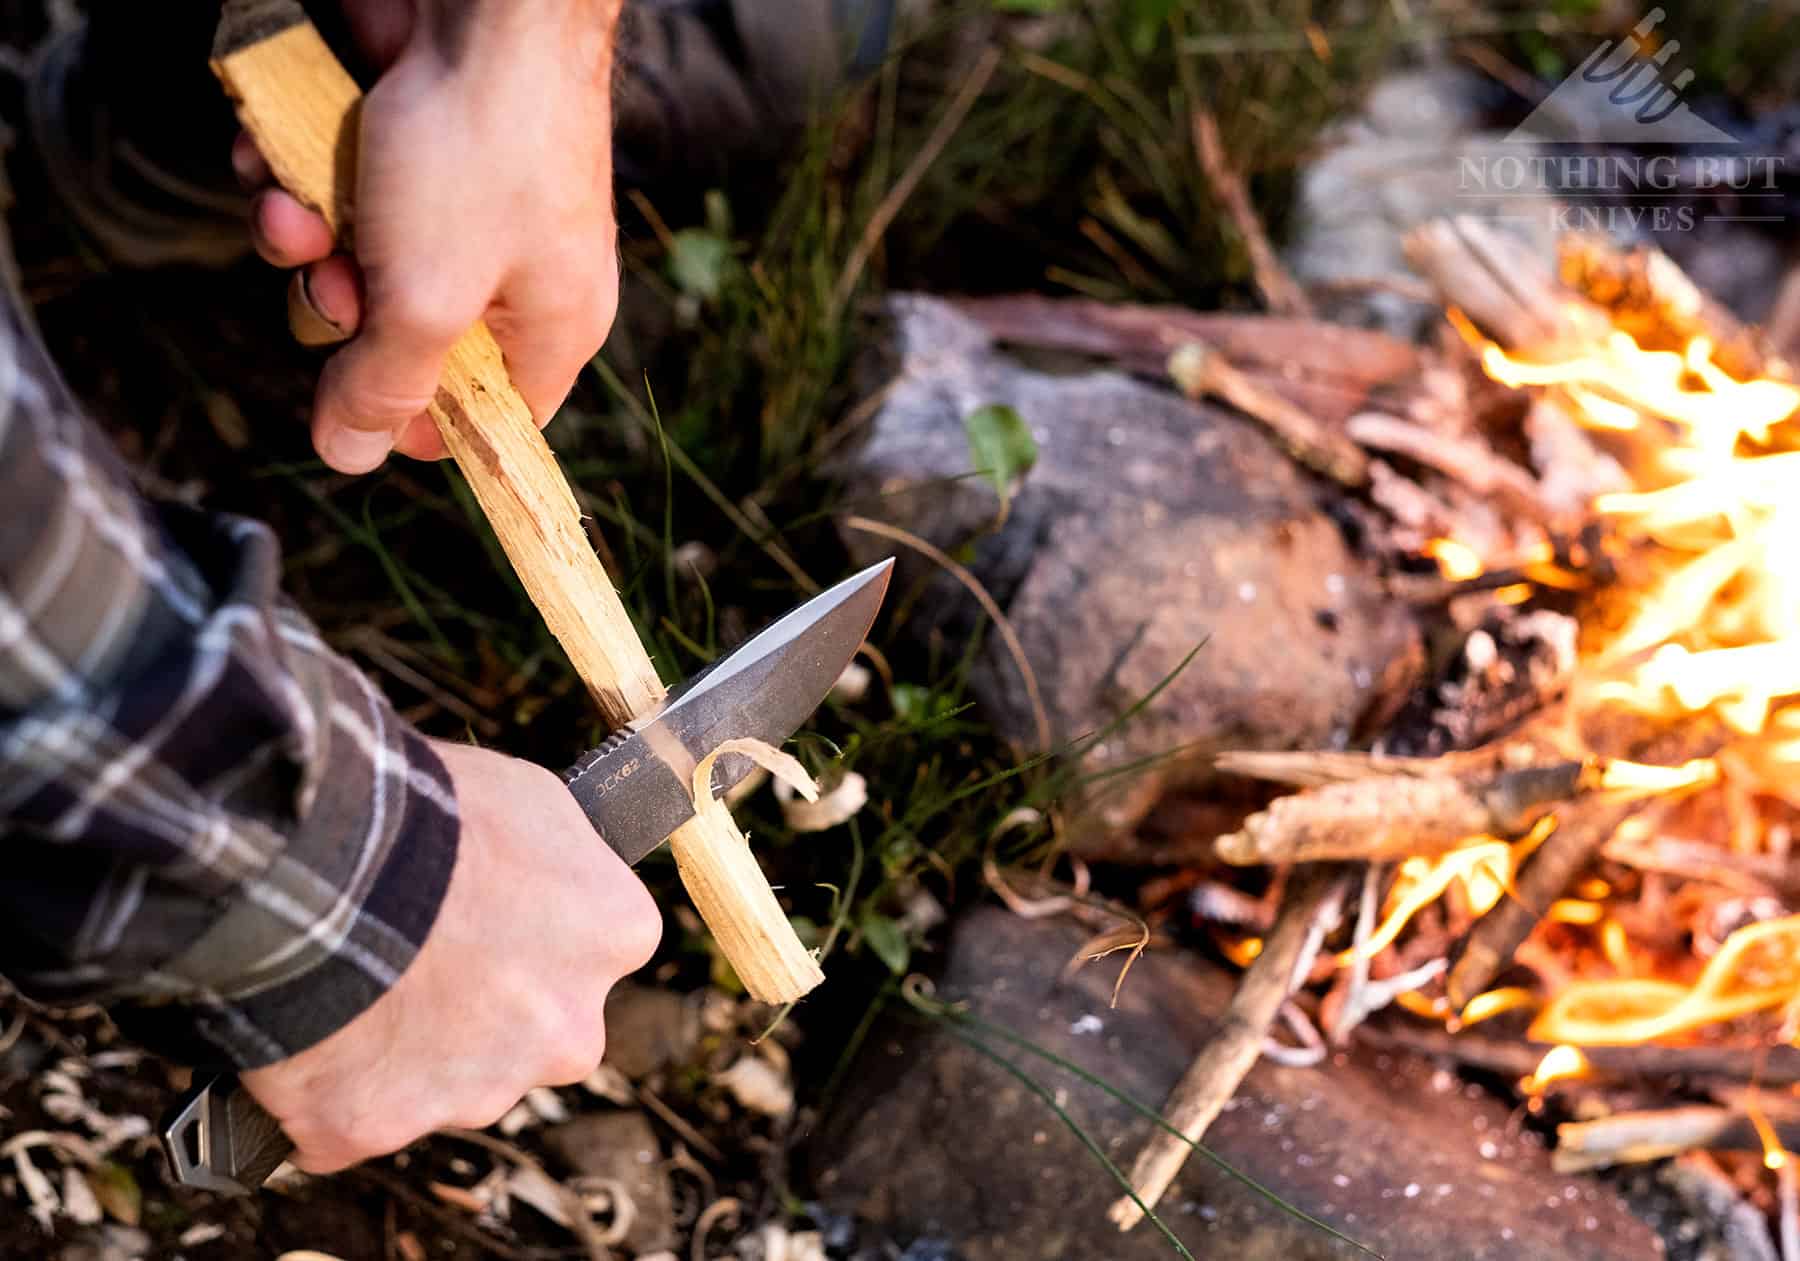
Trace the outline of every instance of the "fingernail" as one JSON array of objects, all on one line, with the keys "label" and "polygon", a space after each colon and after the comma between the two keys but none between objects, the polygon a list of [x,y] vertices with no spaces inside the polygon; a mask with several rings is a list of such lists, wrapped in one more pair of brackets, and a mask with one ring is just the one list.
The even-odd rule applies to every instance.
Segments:
[{"label": "fingernail", "polygon": [[349,339],[351,332],[324,312],[315,298],[311,287],[309,270],[303,268],[295,272],[288,291],[288,319],[291,332],[300,343],[307,346],[320,346],[340,343]]},{"label": "fingernail", "polygon": [[342,426],[334,426],[324,432],[321,438],[321,452],[327,463],[339,471],[349,473],[363,473],[378,467],[392,448],[392,435],[385,431],[360,430]]}]

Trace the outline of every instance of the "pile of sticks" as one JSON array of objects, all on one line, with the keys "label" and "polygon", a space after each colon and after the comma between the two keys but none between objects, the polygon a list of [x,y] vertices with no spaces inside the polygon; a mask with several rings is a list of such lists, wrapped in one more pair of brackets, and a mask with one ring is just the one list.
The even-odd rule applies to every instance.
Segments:
[{"label": "pile of sticks", "polygon": [[[1631,819],[1666,821],[1681,795],[1608,785],[1614,758],[1669,766],[1715,753],[1724,737],[1702,721],[1671,732],[1640,720],[1579,718],[1562,693],[1574,652],[1562,668],[1530,679],[1504,714],[1464,724],[1438,756],[1338,753],[1234,753],[1219,758],[1219,770],[1296,788],[1214,843],[1223,863],[1274,867],[1285,891],[1220,1027],[1165,1103],[1166,1121],[1197,1142],[1262,1054],[1296,1055],[1270,1036],[1280,1017],[1319,1028],[1316,1057],[1353,1036],[1528,1079],[1550,1047],[1517,1037],[1445,1032],[1444,1023],[1374,1016],[1400,996],[1431,987],[1452,1019],[1515,967],[1553,984],[1570,968],[1532,936],[1545,916],[1599,865],[1663,892],[1670,878],[1699,879],[1706,889],[1669,933],[1697,933],[1694,915],[1729,915],[1746,899],[1800,892],[1784,866],[1697,842],[1684,848],[1670,828],[1625,827]],[[1428,224],[1408,241],[1409,257],[1452,314],[1437,348],[1423,352],[1414,385],[1327,421],[1194,338],[1174,347],[1169,370],[1181,389],[1217,398],[1265,425],[1298,461],[1346,489],[1398,557],[1448,535],[1478,555],[1480,575],[1402,575],[1395,589],[1422,609],[1451,609],[1468,658],[1492,660],[1494,617],[1530,617],[1495,592],[1545,582],[1575,599],[1613,577],[1588,508],[1597,494],[1627,484],[1623,465],[1548,399],[1529,400],[1485,382],[1470,347],[1478,335],[1527,356],[1554,356],[1623,328],[1644,346],[1679,348],[1697,333],[1710,336],[1733,375],[1786,373],[1756,335],[1707,299],[1664,255],[1568,237],[1557,260],[1542,259],[1475,220]],[[1607,1115],[1563,1125],[1557,1167],[1572,1171],[1701,1148],[1800,1144],[1800,1109],[1758,1111],[1751,1083],[1800,1083],[1800,1050],[1642,1045],[1590,1050],[1583,1081],[1556,1087],[1589,1092]],[[1484,912],[1448,894],[1419,913],[1403,941],[1365,952],[1396,861],[1440,857],[1480,836],[1508,846],[1515,883]],[[1130,1171],[1135,1196],[1118,1199],[1110,1214],[1122,1230],[1135,1225],[1171,1184],[1191,1149],[1174,1134],[1156,1133]],[[1681,1078],[1689,1103],[1669,1108],[1668,1079]],[[1332,940],[1349,945],[1353,966],[1338,968]]]}]

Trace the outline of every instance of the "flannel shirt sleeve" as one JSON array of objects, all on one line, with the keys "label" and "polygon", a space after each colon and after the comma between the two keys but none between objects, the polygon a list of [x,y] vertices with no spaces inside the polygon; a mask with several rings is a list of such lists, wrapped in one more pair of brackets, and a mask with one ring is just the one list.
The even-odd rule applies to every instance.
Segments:
[{"label": "flannel shirt sleeve", "polygon": [[119,457],[70,396],[14,287],[0,296],[0,850],[0,971],[28,996],[56,1004],[104,1001],[131,1035],[178,1060],[250,1068],[288,1057],[341,1027],[381,995],[410,963],[434,919],[449,881],[459,835],[455,802],[443,763],[355,668],[328,649],[310,623],[278,594],[279,548],[262,524],[147,503],[134,489]]}]

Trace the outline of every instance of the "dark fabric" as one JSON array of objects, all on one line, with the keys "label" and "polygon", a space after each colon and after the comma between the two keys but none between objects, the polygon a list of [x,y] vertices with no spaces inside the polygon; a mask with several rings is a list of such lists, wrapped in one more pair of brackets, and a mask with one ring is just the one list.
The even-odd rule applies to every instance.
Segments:
[{"label": "dark fabric", "polygon": [[57,1003],[108,1001],[131,1031],[155,1048],[188,1060],[254,1067],[287,1057],[339,1028],[380,996],[408,966],[434,920],[455,860],[459,822],[443,764],[354,667],[329,650],[305,617],[280,597],[278,545],[260,523],[146,503],[101,433],[81,413],[39,339],[10,271],[0,299],[0,852],[0,971],[30,996]]}]

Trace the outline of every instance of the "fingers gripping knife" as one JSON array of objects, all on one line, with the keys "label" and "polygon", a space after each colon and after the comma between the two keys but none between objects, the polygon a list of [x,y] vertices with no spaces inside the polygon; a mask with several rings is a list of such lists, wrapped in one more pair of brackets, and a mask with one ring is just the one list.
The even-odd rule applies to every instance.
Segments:
[{"label": "fingers gripping knife", "polygon": [[[663,685],[583,531],[575,497],[506,371],[501,351],[484,324],[477,323],[451,348],[430,412],[528,593],[611,725],[629,732],[592,753],[571,788],[597,821],[629,807],[644,813],[636,827],[607,822],[602,834],[617,847],[654,848],[666,835],[684,883],[718,945],[752,996],[771,1003],[795,1000],[823,980],[817,963],[798,939],[737,827],[724,812],[684,813],[669,794],[680,761],[711,750],[685,741],[763,734],[783,739],[813,709],[859,642],[886,585],[885,565],[810,601],[666,703]],[[342,242],[347,240],[353,214],[360,92],[294,0],[225,0],[213,67],[279,183],[322,215]],[[255,1123],[248,1096],[222,1083],[195,1093],[165,1130],[165,1145],[182,1180],[229,1191],[257,1183],[280,1158],[248,1128]],[[828,624],[841,633],[854,624],[852,641],[814,639]],[[731,776],[726,757],[715,769],[715,785]],[[645,778],[623,768],[637,756]],[[674,831],[657,832],[666,816]]]},{"label": "fingers gripping knife", "polygon": [[[626,862],[635,865],[696,814],[690,785],[696,764],[725,740],[749,736],[777,745],[810,716],[860,645],[884,595],[892,562],[881,562],[808,601],[678,689],[655,714],[627,725],[567,771],[564,781],[602,837]],[[233,1077],[204,1082],[187,1096],[164,1125],[163,1142],[173,1169],[182,1182],[214,1191],[239,1192],[257,1187],[292,1149],[287,1138]],[[753,764],[737,754],[727,754],[713,766],[713,790],[720,793],[743,777]]]}]

